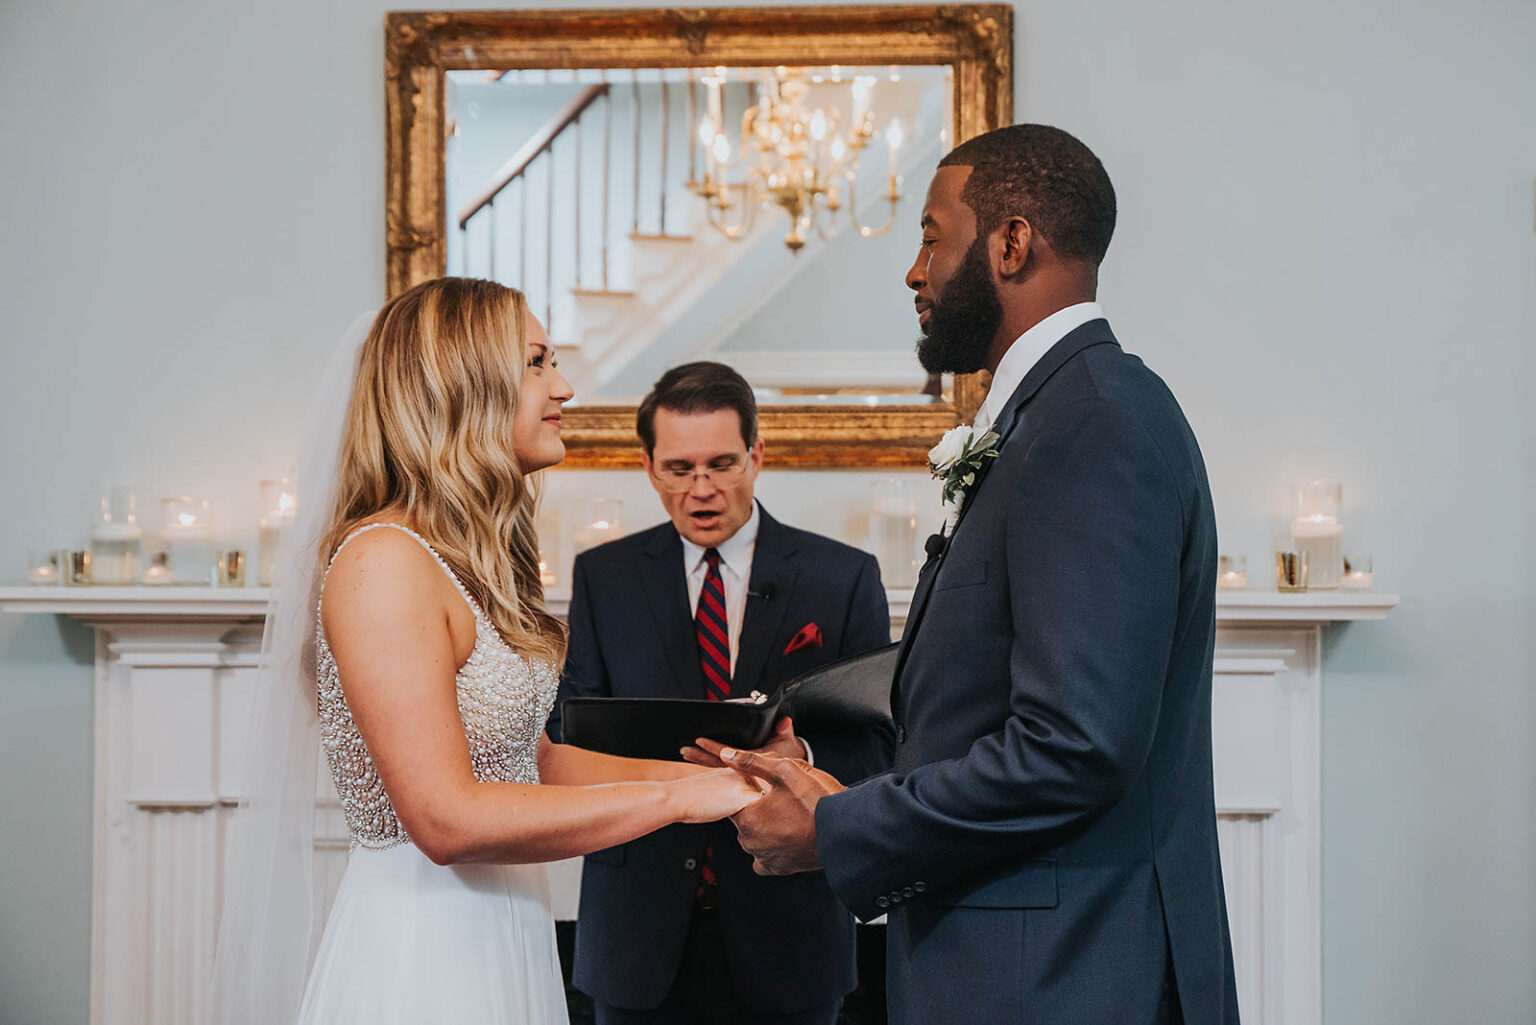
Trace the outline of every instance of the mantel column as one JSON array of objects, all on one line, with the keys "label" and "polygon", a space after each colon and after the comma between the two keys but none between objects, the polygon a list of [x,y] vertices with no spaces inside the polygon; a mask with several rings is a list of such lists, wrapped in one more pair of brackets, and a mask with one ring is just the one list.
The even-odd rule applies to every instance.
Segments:
[{"label": "mantel column", "polygon": [[191,1025],[202,1022],[214,949],[227,824],[237,796],[254,671],[261,646],[259,624],[179,619],[147,620],[92,620],[97,629],[95,836],[92,965],[92,1025]]}]

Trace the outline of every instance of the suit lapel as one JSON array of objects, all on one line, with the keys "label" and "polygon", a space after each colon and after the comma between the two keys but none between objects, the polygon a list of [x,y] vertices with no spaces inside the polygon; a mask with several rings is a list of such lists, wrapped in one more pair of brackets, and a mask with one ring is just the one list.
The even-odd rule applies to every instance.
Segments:
[{"label": "suit lapel", "polygon": [[[1107,343],[1117,344],[1106,319],[1098,318],[1072,330],[1042,356],[1025,376],[997,416],[995,423],[999,436],[997,447],[999,452],[1026,419],[1027,404],[1045,383],[1075,355],[1090,346]],[[899,696],[900,677],[938,574],[955,534],[973,506],[977,495],[996,459],[992,459],[984,465],[939,553],[926,562],[920,575],[904,632],[893,682],[892,701],[894,709]]]},{"label": "suit lapel", "polygon": [[795,550],[791,535],[758,505],[760,521],[752,559],[752,565],[735,669],[732,678],[732,697],[746,697],[752,689],[765,690],[761,685],[762,675],[786,614],[796,575],[792,560]]},{"label": "suit lapel", "polygon": [[649,609],[657,630],[657,636],[673,672],[671,687],[678,697],[692,698],[704,696],[705,686],[698,656],[683,564],[682,539],[669,523],[656,529],[654,538],[646,550],[646,557],[651,564],[641,575]]}]

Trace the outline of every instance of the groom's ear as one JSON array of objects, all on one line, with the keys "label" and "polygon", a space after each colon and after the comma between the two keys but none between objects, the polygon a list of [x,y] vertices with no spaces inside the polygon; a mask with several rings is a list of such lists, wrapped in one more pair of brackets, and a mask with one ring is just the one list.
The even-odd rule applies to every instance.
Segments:
[{"label": "groom's ear", "polygon": [[1031,247],[1035,239],[1035,233],[1029,221],[1023,217],[1015,216],[1010,218],[998,229],[1001,243],[997,269],[999,277],[1006,279],[1019,275],[1028,263]]}]

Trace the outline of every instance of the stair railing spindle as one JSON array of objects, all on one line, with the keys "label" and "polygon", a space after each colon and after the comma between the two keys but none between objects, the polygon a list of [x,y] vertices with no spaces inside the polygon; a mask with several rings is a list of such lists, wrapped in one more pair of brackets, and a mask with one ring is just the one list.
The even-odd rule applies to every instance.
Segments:
[{"label": "stair railing spindle", "polygon": [[612,97],[611,93],[605,98],[604,109],[603,136],[602,214],[602,286],[604,291],[609,290],[610,199],[611,143],[612,133]]},{"label": "stair railing spindle", "polygon": [[697,131],[697,104],[695,92],[695,69],[689,68],[688,72],[686,102],[686,125],[688,141],[689,176],[688,183],[691,187],[697,184],[696,165]]},{"label": "stair railing spindle", "polygon": [[633,170],[634,179],[633,196],[633,234],[639,234],[640,186],[641,128],[640,119],[640,93],[638,69],[634,69],[632,73]]},{"label": "stair railing spindle", "polygon": [[547,154],[546,167],[547,193],[546,220],[546,282],[546,315],[544,323],[549,337],[554,338],[552,322],[553,294],[553,238],[555,199],[555,149],[552,145]]},{"label": "stair railing spindle", "polygon": [[494,199],[487,207],[489,258],[488,276],[491,280],[495,280],[496,255],[496,226],[497,220]]},{"label": "stair railing spindle", "polygon": [[666,203],[667,199],[670,105],[670,86],[663,71],[661,86],[660,127],[660,169],[658,187],[659,199],[658,234],[664,237],[667,233],[666,220]]},{"label": "stair railing spindle", "polygon": [[582,223],[581,212],[584,196],[582,173],[582,135],[579,117],[572,129],[572,140],[574,169],[573,176],[576,186],[576,194],[573,202],[574,234],[574,289],[581,290],[582,257]]}]

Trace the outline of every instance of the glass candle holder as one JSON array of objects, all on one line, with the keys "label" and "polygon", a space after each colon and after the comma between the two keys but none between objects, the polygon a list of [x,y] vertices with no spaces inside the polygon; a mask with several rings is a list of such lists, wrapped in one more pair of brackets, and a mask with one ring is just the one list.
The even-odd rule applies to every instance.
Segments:
[{"label": "glass candle holder", "polygon": [[583,503],[585,514],[573,531],[575,551],[579,554],[596,546],[623,537],[622,516],[623,503],[621,499],[605,498],[592,498]]},{"label": "glass candle holder", "polygon": [[190,585],[209,585],[215,581],[215,551],[212,538],[211,517],[211,503],[206,499],[177,497],[161,499],[160,536],[169,554],[169,564],[175,583]]},{"label": "glass candle holder", "polygon": [[163,547],[156,547],[149,550],[148,555],[148,565],[141,574],[140,583],[146,586],[165,586],[173,584],[175,580],[170,564],[170,551]]},{"label": "glass candle holder", "polygon": [[259,523],[257,578],[259,586],[270,587],[275,583],[276,562],[284,535],[292,526],[296,509],[296,499],[286,479],[268,479],[260,482],[260,506],[262,510]]},{"label": "glass candle holder", "polygon": [[1369,554],[1346,554],[1343,558],[1343,566],[1344,570],[1340,586],[1345,590],[1370,591],[1373,585],[1372,559]]},{"label": "glass candle holder", "polygon": [[1305,551],[1276,551],[1276,589],[1281,592],[1303,592],[1308,590],[1308,579],[1309,573],[1308,556]]},{"label": "glass candle holder", "polygon": [[1342,526],[1339,518],[1342,507],[1342,485],[1337,482],[1313,480],[1297,486],[1295,490],[1297,516],[1292,520],[1290,533],[1296,550],[1307,555],[1309,580],[1308,589],[1315,590],[1338,589],[1342,575]]},{"label": "glass candle holder", "polygon": [[1223,590],[1243,590],[1247,588],[1248,581],[1247,574],[1247,564],[1245,555],[1219,555],[1217,587]]},{"label": "glass candle holder", "polygon": [[90,533],[90,544],[93,582],[102,585],[130,585],[138,581],[140,553],[143,530],[138,522],[136,496],[132,488],[120,484],[102,487],[98,500],[96,515]]},{"label": "glass candle holder", "polygon": [[918,569],[919,537],[918,517],[919,507],[912,481],[901,478],[889,478],[873,482],[869,517],[871,546],[879,564],[884,582],[888,587],[907,588],[915,586]]},{"label": "glass candle holder", "polygon": [[51,586],[60,584],[60,564],[58,550],[32,550],[28,556],[28,567],[26,576],[28,584],[36,586]]}]

